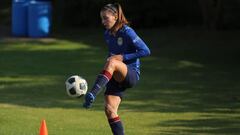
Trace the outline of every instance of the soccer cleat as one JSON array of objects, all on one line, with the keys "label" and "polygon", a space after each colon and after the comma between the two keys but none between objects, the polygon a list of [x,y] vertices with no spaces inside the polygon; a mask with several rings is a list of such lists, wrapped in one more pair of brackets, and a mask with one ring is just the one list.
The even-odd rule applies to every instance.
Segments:
[{"label": "soccer cleat", "polygon": [[93,102],[94,102],[95,98],[95,96],[90,92],[88,92],[85,97],[85,104],[84,102],[83,107],[87,109],[91,107]]}]

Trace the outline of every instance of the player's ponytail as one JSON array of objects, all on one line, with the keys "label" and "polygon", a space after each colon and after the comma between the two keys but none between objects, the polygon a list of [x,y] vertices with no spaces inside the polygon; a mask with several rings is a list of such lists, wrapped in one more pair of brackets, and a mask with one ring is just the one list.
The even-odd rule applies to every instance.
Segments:
[{"label": "player's ponytail", "polygon": [[114,34],[121,28],[124,26],[122,25],[128,25],[129,23],[124,14],[121,6],[119,3],[115,3],[113,4],[108,4],[103,7],[101,11],[108,10],[112,12],[116,17],[117,18],[116,22],[112,28],[110,30],[111,33]]},{"label": "player's ponytail", "polygon": [[115,25],[115,29],[114,32],[118,31],[121,27],[122,28],[123,25],[128,24],[129,24],[129,23],[124,14],[121,6],[119,3],[117,3],[113,4],[117,7],[118,13],[118,17],[117,21]]}]

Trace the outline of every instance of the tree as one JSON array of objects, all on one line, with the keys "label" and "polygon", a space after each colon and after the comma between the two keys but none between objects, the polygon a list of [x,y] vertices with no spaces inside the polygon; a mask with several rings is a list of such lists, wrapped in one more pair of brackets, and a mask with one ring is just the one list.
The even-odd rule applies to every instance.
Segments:
[{"label": "tree", "polygon": [[203,24],[206,28],[211,30],[215,30],[217,29],[220,24],[221,26],[222,20],[222,9],[223,11],[222,4],[222,0],[199,0],[199,4],[201,8],[203,19]]}]

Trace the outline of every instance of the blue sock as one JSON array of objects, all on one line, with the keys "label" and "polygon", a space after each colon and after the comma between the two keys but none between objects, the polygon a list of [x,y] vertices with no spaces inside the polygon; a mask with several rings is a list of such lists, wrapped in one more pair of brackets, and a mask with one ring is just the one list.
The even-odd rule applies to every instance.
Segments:
[{"label": "blue sock", "polygon": [[118,116],[115,118],[107,120],[109,121],[109,124],[111,128],[113,135],[124,135],[124,130],[123,125],[119,117]]},{"label": "blue sock", "polygon": [[108,71],[104,70],[98,75],[98,76],[90,92],[94,95],[95,98],[96,96],[100,91],[102,87],[103,87],[108,83],[112,76]]}]

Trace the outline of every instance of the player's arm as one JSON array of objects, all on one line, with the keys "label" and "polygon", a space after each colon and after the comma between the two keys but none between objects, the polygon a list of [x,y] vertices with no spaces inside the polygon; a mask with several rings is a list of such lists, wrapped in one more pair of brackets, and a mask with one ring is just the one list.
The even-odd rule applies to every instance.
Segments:
[{"label": "player's arm", "polygon": [[125,61],[138,58],[143,57],[150,55],[150,50],[142,39],[137,35],[133,29],[129,29],[126,31],[127,37],[129,41],[137,50],[135,53],[125,54],[123,56],[123,61]]}]

